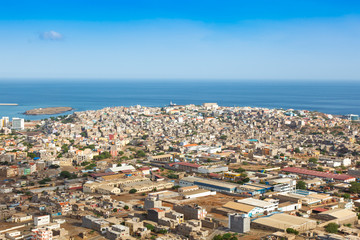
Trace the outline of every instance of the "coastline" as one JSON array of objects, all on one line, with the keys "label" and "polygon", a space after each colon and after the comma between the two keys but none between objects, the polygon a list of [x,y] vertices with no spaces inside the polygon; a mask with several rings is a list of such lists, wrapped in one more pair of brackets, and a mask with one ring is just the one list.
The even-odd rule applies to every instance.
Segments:
[{"label": "coastline", "polygon": [[[33,83],[25,81],[21,84],[3,83],[2,87],[8,91],[0,96],[0,103],[18,103],[18,106],[0,106],[0,116],[17,117],[33,120],[38,120],[57,115],[24,115],[23,113],[30,109],[45,107],[70,106],[77,111],[98,110],[106,107],[121,106],[128,107],[138,105],[149,107],[160,107],[168,105],[171,101],[181,105],[193,104],[199,105],[205,102],[216,102],[222,106],[244,106],[268,108],[277,108],[316,111],[334,115],[360,114],[360,94],[360,83],[345,84],[336,82],[325,84],[317,82],[312,83],[290,82],[223,82],[215,81],[209,82],[205,85],[201,82],[177,81],[159,82],[137,81],[108,82],[104,81],[99,84],[85,84],[81,82],[48,82]],[[18,93],[16,95],[10,94],[14,92]],[[64,112],[67,114],[72,112]]]}]

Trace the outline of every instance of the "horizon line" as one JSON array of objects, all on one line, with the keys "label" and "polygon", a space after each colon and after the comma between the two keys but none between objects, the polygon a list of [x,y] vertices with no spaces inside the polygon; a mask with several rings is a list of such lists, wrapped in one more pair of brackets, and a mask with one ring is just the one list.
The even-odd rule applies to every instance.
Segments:
[{"label": "horizon line", "polygon": [[276,79],[272,78],[267,79],[257,78],[249,79],[243,78],[100,78],[102,77],[97,78],[75,77],[66,77],[62,78],[58,77],[32,77],[26,78],[12,77],[0,78],[0,82],[7,81],[29,81],[31,80],[39,82],[50,81],[93,81],[136,81],[203,81],[214,82],[218,81],[239,82],[248,82],[252,81],[265,82],[275,81],[276,82],[341,82],[360,82],[360,78],[358,79],[299,79],[295,79],[291,78],[287,79],[283,78]]}]

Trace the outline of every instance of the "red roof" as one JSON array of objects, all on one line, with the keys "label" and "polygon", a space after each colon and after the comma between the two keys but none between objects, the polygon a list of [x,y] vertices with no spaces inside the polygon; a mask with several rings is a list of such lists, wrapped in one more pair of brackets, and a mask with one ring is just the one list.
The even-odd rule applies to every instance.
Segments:
[{"label": "red roof", "polygon": [[188,144],[184,145],[184,147],[186,147],[197,146],[197,144]]},{"label": "red roof", "polygon": [[282,170],[283,171],[293,173],[308,175],[312,176],[325,178],[338,180],[342,180],[355,179],[355,178],[349,175],[345,174],[340,174],[328,173],[317,171],[300,168],[292,167],[287,167]]},{"label": "red roof", "polygon": [[150,168],[148,167],[140,167],[142,168],[137,169],[141,171],[146,170],[150,170]]},{"label": "red roof", "polygon": [[164,210],[157,208],[151,208],[151,210],[155,210],[157,212],[163,212]]},{"label": "red roof", "polygon": [[327,211],[329,210],[324,208],[318,207],[311,210],[314,210],[312,211],[323,212]]},{"label": "red roof", "polygon": [[211,177],[221,178],[221,175],[219,174],[213,173],[209,173],[208,176]]}]

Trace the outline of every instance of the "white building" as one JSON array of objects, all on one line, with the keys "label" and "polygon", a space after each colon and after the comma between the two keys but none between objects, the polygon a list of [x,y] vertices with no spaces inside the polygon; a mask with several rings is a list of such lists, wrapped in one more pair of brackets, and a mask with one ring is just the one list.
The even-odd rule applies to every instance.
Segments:
[{"label": "white building", "polygon": [[34,224],[35,226],[39,226],[46,225],[50,223],[50,215],[45,215],[43,216],[38,216],[34,217]]},{"label": "white building", "polygon": [[273,190],[275,191],[273,192],[284,192],[282,193],[294,192],[294,187],[289,185],[290,184],[282,183],[284,184],[279,184],[275,185]]},{"label": "white building", "polygon": [[104,171],[107,172],[112,172],[117,173],[121,171],[129,170],[134,171],[135,169],[132,165],[122,164],[119,166],[116,165],[118,164],[113,164],[112,167],[109,168]]},{"label": "white building", "polygon": [[51,229],[45,228],[37,228],[32,230],[32,240],[52,240],[53,238],[53,233]]},{"label": "white building", "polygon": [[18,118],[12,118],[12,129],[17,130],[24,130],[24,119]]},{"label": "white building", "polygon": [[278,203],[274,202],[275,203],[265,201],[252,198],[244,198],[246,199],[236,200],[236,202],[237,202],[245,204],[252,206],[257,207],[264,209],[264,211],[271,212],[276,210],[278,206]]},{"label": "white building", "polygon": [[326,161],[326,165],[329,167],[333,167],[333,168],[337,167],[344,166],[346,167],[351,165],[351,159],[349,158],[345,158],[343,159],[321,159],[319,160],[324,160]]}]

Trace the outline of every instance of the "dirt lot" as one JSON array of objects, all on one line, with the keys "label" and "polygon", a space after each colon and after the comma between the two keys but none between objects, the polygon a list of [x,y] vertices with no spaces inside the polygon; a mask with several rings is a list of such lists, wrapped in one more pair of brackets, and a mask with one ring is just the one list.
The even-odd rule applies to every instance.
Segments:
[{"label": "dirt lot", "polygon": [[97,239],[95,240],[106,239],[100,235],[97,231],[93,231],[90,229],[85,228],[81,227],[81,220],[77,220],[70,218],[65,218],[67,223],[61,224],[61,227],[68,231],[70,237],[71,236],[75,236],[75,239],[78,240],[83,239],[79,237],[79,235],[80,233],[85,232],[87,233],[87,239]]},{"label": "dirt lot", "polygon": [[141,193],[136,193],[134,194],[124,194],[116,196],[117,195],[111,195],[111,198],[116,200],[119,201],[127,202],[133,205],[138,204],[144,204],[144,200],[147,195],[147,192],[145,196]]},{"label": "dirt lot", "polygon": [[220,220],[227,222],[227,217],[219,214],[213,213],[212,210],[214,208],[222,207],[224,204],[230,201],[234,201],[234,199],[242,199],[239,197],[237,197],[224,194],[218,192],[216,195],[201,197],[193,199],[173,199],[163,200],[163,206],[169,207],[173,208],[173,203],[180,204],[197,204],[202,207],[203,207],[207,210],[208,214],[209,217],[213,217]]},{"label": "dirt lot", "polygon": [[258,229],[256,229],[252,228],[250,232],[241,236],[239,239],[250,240],[256,240],[260,239],[260,238],[273,233],[272,231],[266,231]]}]

